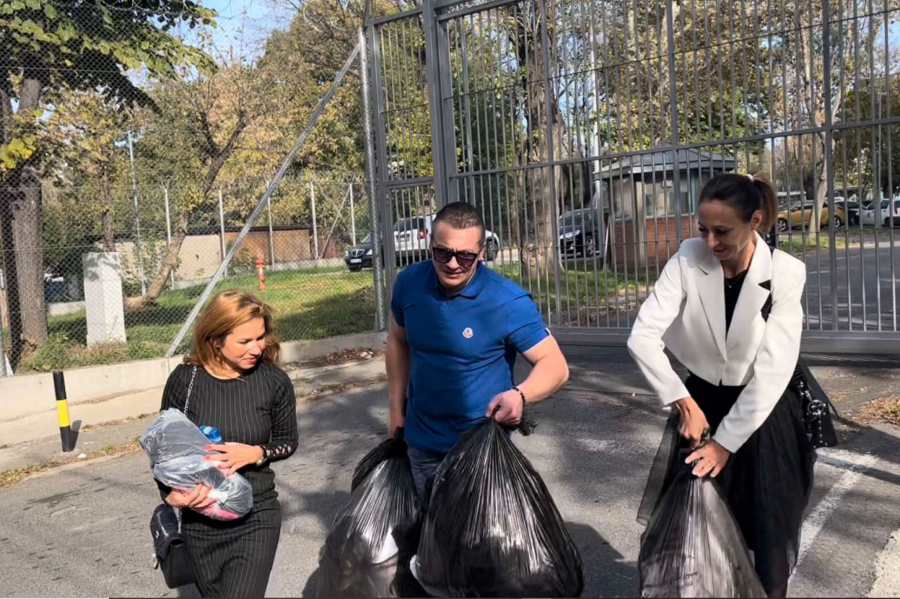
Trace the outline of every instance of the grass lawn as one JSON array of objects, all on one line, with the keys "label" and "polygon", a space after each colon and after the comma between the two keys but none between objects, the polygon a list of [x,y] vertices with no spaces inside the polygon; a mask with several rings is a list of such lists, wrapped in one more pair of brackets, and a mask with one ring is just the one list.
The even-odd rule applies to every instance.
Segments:
[{"label": "grass lawn", "polygon": [[[318,339],[339,335],[369,331],[374,329],[374,296],[372,272],[350,273],[340,268],[271,272],[266,275],[266,292],[259,293],[256,273],[226,278],[216,288],[216,292],[232,288],[258,293],[275,310],[277,331],[282,340]],[[84,312],[48,318],[50,339],[23,359],[19,371],[46,371],[92,365],[117,363],[163,356],[204,288],[200,286],[188,289],[163,293],[155,307],[125,313],[127,343],[109,343],[86,348],[86,317]],[[184,351],[188,348],[185,342],[178,351]]]},{"label": "grass lawn", "polygon": [[[551,314],[551,323],[577,326],[617,326],[622,315],[635,311],[648,293],[648,272],[643,268],[636,272],[634,268],[603,271],[600,263],[590,259],[569,260],[564,263],[565,270],[560,272],[559,299],[561,313],[557,314],[556,304],[557,292],[552,267],[549,275],[527,278],[522,276],[519,263],[496,264],[494,269],[532,293],[543,314]],[[656,281],[655,265],[649,272],[649,281]]]},{"label": "grass lawn", "polygon": [[[258,294],[274,308],[279,336],[284,341],[318,339],[373,330],[375,314],[372,270],[352,274],[341,267],[311,270],[272,272],[266,274],[266,291]],[[163,293],[155,307],[125,313],[127,343],[109,343],[86,347],[86,316],[84,312],[48,318],[50,339],[24,357],[17,372],[40,372],[93,365],[112,364],[163,356],[205,287],[199,287]],[[557,293],[553,276],[523,278],[519,263],[496,265],[495,269],[532,292],[544,315],[550,315],[551,322],[603,326],[611,317],[634,310],[647,293],[645,273],[594,271],[593,260],[577,261],[566,261],[566,271],[560,282],[560,315],[556,309]],[[229,277],[216,286],[216,292],[231,288],[259,293],[256,273]],[[188,343],[184,341],[178,353],[186,352]]]}]

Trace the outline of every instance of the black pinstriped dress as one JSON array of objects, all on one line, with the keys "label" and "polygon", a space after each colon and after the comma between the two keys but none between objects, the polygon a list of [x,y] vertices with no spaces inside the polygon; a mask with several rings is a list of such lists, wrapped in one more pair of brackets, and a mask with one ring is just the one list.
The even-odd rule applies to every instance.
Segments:
[{"label": "black pinstriped dress", "polygon": [[[239,471],[253,487],[254,506],[249,515],[235,521],[216,521],[187,509],[183,511],[183,530],[189,538],[200,592],[205,597],[262,597],[265,593],[280,537],[281,511],[275,488],[274,473],[267,462],[262,466],[247,466]],[[198,426],[209,425],[218,428],[224,441],[265,446],[271,462],[289,457],[297,449],[296,401],[292,384],[286,373],[276,366],[263,362],[240,378],[229,380],[217,379],[198,366],[187,417]],[[193,367],[181,364],[171,374],[164,390],[161,409],[174,408],[183,410]],[[164,496],[169,490],[162,488]]]}]

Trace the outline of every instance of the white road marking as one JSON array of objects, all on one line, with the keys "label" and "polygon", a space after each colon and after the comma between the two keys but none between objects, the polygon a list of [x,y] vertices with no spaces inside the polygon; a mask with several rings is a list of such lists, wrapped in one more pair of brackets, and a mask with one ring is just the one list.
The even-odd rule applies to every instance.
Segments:
[{"label": "white road marking", "polygon": [[900,530],[896,530],[893,534],[876,561],[876,580],[867,596],[871,598],[900,598]]},{"label": "white road marking", "polygon": [[810,515],[806,519],[801,530],[801,538],[797,564],[798,568],[808,550],[834,511],[849,491],[859,482],[866,470],[876,463],[877,457],[873,455],[861,455],[848,450],[820,450],[819,459],[820,463],[842,468],[846,470],[839,480],[832,486]]}]

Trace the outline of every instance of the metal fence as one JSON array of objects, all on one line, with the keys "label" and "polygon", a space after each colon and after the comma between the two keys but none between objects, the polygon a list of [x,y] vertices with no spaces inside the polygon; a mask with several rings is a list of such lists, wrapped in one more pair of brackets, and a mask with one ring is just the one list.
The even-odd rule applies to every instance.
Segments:
[{"label": "metal fence", "polygon": [[767,172],[773,180],[782,203],[776,232],[779,245],[805,262],[809,273],[804,300],[807,347],[843,351],[898,351],[898,261],[900,257],[900,154],[894,148],[900,125],[900,1],[840,0],[774,3],[757,0],[473,0],[421,0],[370,15],[366,28],[373,65],[379,200],[384,216],[381,235],[402,247],[402,219],[429,215],[446,202],[464,200],[480,208],[499,248],[490,264],[531,290],[549,325],[574,342],[622,341],[663,266],[683,239],[697,235],[695,213],[700,187],[717,172]]}]

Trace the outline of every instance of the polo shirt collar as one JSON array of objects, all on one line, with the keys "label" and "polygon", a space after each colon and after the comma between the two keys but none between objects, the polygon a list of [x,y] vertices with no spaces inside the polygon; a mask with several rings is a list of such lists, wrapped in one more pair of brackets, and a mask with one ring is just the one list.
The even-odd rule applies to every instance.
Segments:
[{"label": "polo shirt collar", "polygon": [[[480,293],[484,288],[488,277],[483,273],[486,268],[483,263],[479,261],[476,266],[476,273],[466,286],[459,292],[456,295],[471,299],[477,298]],[[436,267],[432,260],[431,265],[431,270],[429,280],[430,286],[443,292],[436,271]]]}]

